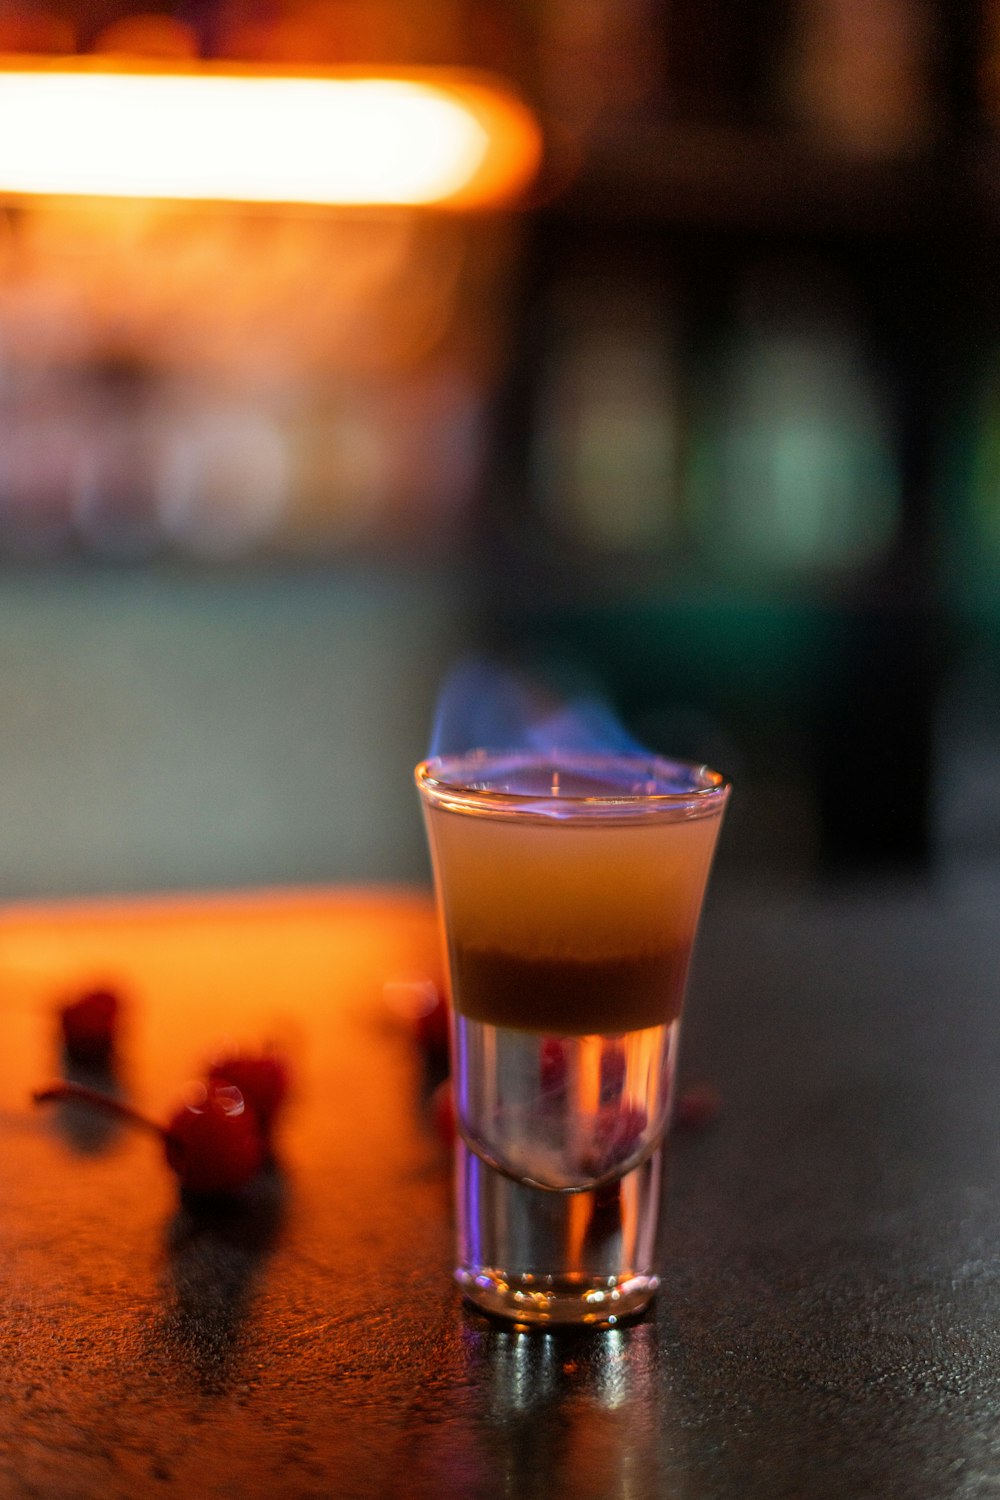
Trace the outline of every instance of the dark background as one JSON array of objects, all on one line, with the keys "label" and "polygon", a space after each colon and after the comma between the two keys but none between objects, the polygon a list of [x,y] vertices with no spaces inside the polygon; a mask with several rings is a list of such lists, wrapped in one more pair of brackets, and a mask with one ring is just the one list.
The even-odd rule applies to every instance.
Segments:
[{"label": "dark background", "polygon": [[[992,267],[997,228],[1000,7],[893,0],[694,4],[676,0],[542,0],[538,3],[277,3],[162,6],[175,48],[269,61],[481,65],[514,82],[541,115],[548,146],[541,178],[511,213],[461,217],[399,211],[310,214],[119,205],[7,205],[0,221],[0,891],[7,896],[426,876],[411,766],[425,749],[439,681],[470,648],[564,681],[589,678],[652,749],[710,760],[738,784],[721,866],[799,880],[886,866],[925,876],[991,857],[999,828],[1000,398]],[[37,50],[152,46],[126,6],[0,4],[0,45]]]}]

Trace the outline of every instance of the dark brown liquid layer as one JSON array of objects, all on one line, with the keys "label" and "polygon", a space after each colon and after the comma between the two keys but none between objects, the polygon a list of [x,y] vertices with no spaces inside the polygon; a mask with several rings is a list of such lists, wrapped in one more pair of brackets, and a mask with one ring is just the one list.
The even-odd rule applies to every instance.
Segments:
[{"label": "dark brown liquid layer", "polygon": [[690,951],[687,946],[620,958],[593,960],[570,958],[529,957],[498,949],[479,949],[457,944],[453,952],[455,1005],[462,1015],[485,1024],[563,1035],[612,1034],[666,1024],[680,1015]]}]

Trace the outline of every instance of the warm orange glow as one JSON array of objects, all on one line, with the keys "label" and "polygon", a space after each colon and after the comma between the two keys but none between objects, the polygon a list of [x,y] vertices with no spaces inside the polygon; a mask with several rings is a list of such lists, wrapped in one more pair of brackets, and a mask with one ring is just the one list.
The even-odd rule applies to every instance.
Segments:
[{"label": "warm orange glow", "polygon": [[[282,1137],[282,1155],[294,1176],[297,1211],[319,1239],[332,1234],[349,1190],[362,1202],[385,1184],[418,1184],[443,1157],[421,1126],[414,1083],[419,1061],[411,1024],[394,1015],[382,997],[385,980],[398,973],[436,972],[439,954],[436,916],[430,899],[412,892],[374,889],[298,890],[0,906],[0,1113],[5,1129],[1,1170],[5,1235],[11,1226],[9,1194],[45,1182],[46,1203],[57,1190],[62,1227],[87,1224],[105,1187],[71,1157],[59,1171],[52,1155],[52,1133],[43,1125],[27,1126],[30,1093],[59,1070],[57,1009],[95,983],[110,984],[122,998],[121,1053],[129,1096],[145,1114],[162,1120],[175,1107],[188,1080],[198,1077],[219,1052],[274,1045],[288,1058],[292,1073],[292,1100]],[[112,1162],[136,1226],[148,1222],[151,1248],[175,1206],[174,1185],[145,1137],[131,1132]],[[48,1286],[54,1273],[43,1268],[52,1243],[41,1236],[34,1270]],[[441,1215],[440,1248],[444,1253],[444,1193],[432,1183],[430,1199]],[[38,1202],[22,1209],[21,1225],[33,1224]]]},{"label": "warm orange glow", "polygon": [[[25,1044],[44,1049],[50,1028],[39,1025],[38,1016],[52,1018],[56,1006],[93,983],[108,984],[134,1004],[136,1026],[141,1024],[151,1073],[163,1065],[163,1078],[149,1077],[150,1095],[189,1076],[164,1066],[164,1059],[180,1051],[194,1069],[198,1047],[212,1048],[224,1037],[243,1044],[284,1038],[285,1023],[294,1031],[309,1026],[312,1047],[333,1046],[348,1014],[370,1005],[391,1024],[393,1015],[382,993],[385,981],[400,973],[436,975],[439,962],[438,930],[432,902],[424,896],[396,890],[343,888],[69,902],[50,905],[19,905],[0,908],[0,976],[6,1025],[21,1016]],[[9,1061],[7,1046],[0,1048],[0,1102]],[[44,1081],[52,1066],[40,1055],[34,1072]]]},{"label": "warm orange glow", "polygon": [[0,193],[8,195],[87,196],[262,203],[484,206],[510,200],[530,181],[541,156],[540,132],[529,110],[502,85],[488,79],[441,72],[375,76],[344,72],[277,72],[233,65],[157,62],[143,65],[105,57],[31,58],[0,56]]}]

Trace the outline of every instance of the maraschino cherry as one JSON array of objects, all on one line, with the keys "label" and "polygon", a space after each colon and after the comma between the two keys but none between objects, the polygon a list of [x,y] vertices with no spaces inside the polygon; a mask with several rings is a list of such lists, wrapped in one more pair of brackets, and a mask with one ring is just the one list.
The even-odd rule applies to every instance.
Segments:
[{"label": "maraschino cherry", "polygon": [[157,1135],[163,1143],[168,1164],[177,1175],[181,1189],[195,1195],[234,1194],[247,1185],[263,1167],[267,1154],[264,1137],[255,1112],[248,1106],[238,1088],[228,1084],[195,1084],[189,1101],[175,1112],[166,1128],[119,1101],[81,1084],[62,1082],[34,1093],[35,1102],[76,1100],[112,1114]]},{"label": "maraschino cherry", "polygon": [[209,1083],[221,1087],[228,1085],[236,1088],[255,1115],[265,1140],[269,1140],[278,1114],[287,1096],[289,1085],[289,1073],[287,1063],[277,1054],[271,1051],[255,1055],[236,1052],[219,1057],[211,1066],[208,1073]]},{"label": "maraschino cherry", "polygon": [[704,1082],[690,1085],[679,1094],[675,1110],[675,1125],[681,1128],[698,1130],[713,1125],[719,1117],[722,1107],[722,1100],[718,1089],[710,1083]]},{"label": "maraschino cherry", "polygon": [[80,1065],[95,1068],[107,1067],[114,1056],[120,1003],[117,995],[110,989],[101,987],[87,991],[74,1001],[63,1006],[59,1014],[64,1048],[69,1059]]},{"label": "maraschino cherry", "polygon": [[428,1102],[428,1114],[435,1130],[443,1145],[450,1147],[454,1144],[457,1131],[457,1118],[453,1088],[451,1078],[446,1078],[433,1090]]},{"label": "maraschino cherry", "polygon": [[188,1101],[172,1115],[163,1137],[167,1161],[178,1176],[182,1189],[195,1194],[227,1194],[236,1192],[252,1180],[263,1167],[267,1154],[264,1133],[257,1115],[238,1088],[231,1084],[210,1081],[195,1086]]},{"label": "maraschino cherry", "polygon": [[418,1044],[434,1058],[447,1058],[449,1046],[450,1016],[451,1012],[447,998],[439,986],[433,986],[431,998],[425,1009],[418,1012],[413,1020]]}]

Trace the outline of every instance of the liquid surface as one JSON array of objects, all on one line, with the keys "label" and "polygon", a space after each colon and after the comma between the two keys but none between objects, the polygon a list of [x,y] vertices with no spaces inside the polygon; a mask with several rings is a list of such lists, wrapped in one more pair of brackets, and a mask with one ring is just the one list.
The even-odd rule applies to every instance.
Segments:
[{"label": "liquid surface", "polygon": [[465,791],[495,793],[514,798],[545,799],[539,811],[545,816],[564,817],[577,815],[567,802],[582,799],[645,801],[656,797],[691,798],[708,792],[724,796],[725,779],[706,767],[642,755],[616,755],[554,752],[548,755],[522,751],[502,754],[473,753],[464,757],[444,757],[426,763],[427,782],[443,793]]}]

